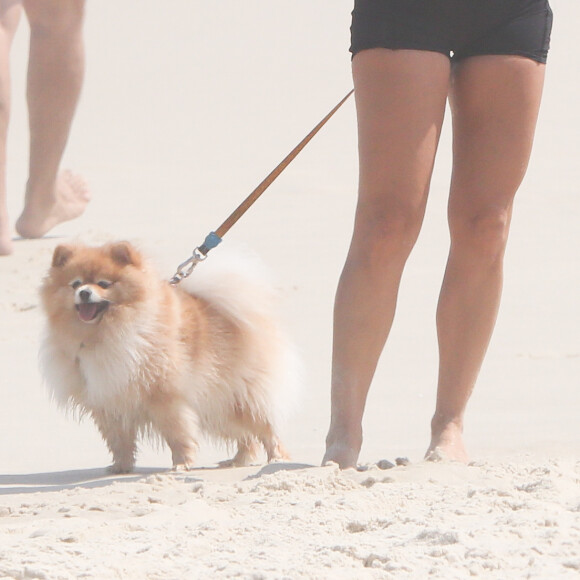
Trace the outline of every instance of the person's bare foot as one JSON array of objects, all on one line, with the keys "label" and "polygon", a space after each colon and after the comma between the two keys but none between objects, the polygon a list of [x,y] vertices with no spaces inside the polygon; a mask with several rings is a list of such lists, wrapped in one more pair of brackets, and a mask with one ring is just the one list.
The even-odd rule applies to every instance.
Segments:
[{"label": "person's bare foot", "polygon": [[0,256],[7,255],[11,254],[13,250],[13,246],[11,233],[9,221],[7,212],[0,212]]},{"label": "person's bare foot", "polygon": [[425,455],[425,460],[434,462],[447,461],[455,461],[467,464],[469,462],[469,458],[463,442],[462,428],[453,423],[448,423],[440,428],[433,428],[431,443]]},{"label": "person's bare foot", "polygon": [[354,436],[342,431],[336,433],[337,430],[332,429],[327,436],[326,445],[326,452],[322,461],[323,466],[331,462],[336,463],[340,469],[356,468],[359,455],[362,443],[362,434]]},{"label": "person's bare foot", "polygon": [[89,191],[85,181],[79,176],[69,171],[63,171],[58,175],[53,197],[46,195],[33,197],[27,192],[24,210],[16,223],[16,231],[24,238],[40,238],[60,223],[74,219],[81,216],[90,200]]}]

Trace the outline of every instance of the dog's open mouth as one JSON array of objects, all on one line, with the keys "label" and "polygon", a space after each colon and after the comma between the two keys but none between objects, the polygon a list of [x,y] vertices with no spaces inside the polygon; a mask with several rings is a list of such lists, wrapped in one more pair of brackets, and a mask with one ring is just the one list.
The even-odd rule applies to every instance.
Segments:
[{"label": "dog's open mouth", "polygon": [[94,302],[77,304],[76,307],[80,319],[84,322],[92,322],[96,320],[99,316],[102,313],[106,310],[109,305],[109,301],[102,301],[100,302]]}]

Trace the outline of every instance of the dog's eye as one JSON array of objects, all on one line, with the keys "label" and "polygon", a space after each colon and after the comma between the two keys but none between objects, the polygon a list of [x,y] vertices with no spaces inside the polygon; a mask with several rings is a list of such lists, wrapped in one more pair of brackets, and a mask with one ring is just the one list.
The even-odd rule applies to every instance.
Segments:
[{"label": "dog's eye", "polygon": [[101,280],[96,284],[100,287],[104,289],[105,289],[109,288],[112,284],[112,282],[105,280]]},{"label": "dog's eye", "polygon": [[74,290],[78,289],[82,284],[82,281],[77,279],[70,283],[71,288]]}]

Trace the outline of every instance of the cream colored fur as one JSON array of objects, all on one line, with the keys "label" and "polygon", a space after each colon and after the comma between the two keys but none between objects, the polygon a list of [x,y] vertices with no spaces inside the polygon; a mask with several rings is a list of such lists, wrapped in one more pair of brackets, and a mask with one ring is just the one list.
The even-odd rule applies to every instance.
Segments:
[{"label": "cream colored fur", "polygon": [[[241,275],[239,267],[215,271],[201,264],[183,287],[172,287],[159,277],[147,260],[129,244],[121,242],[97,248],[82,246],[59,246],[55,251],[52,266],[42,286],[41,295],[47,318],[47,327],[41,350],[41,368],[54,398],[62,406],[92,416],[113,455],[113,472],[132,471],[135,461],[137,437],[148,432],[158,435],[171,447],[174,466],[192,467],[202,434],[238,444],[238,451],[231,463],[239,466],[255,460],[262,445],[269,461],[287,457],[279,437],[282,415],[299,382],[296,357],[273,316],[272,288],[250,272]],[[92,299],[109,305],[90,323],[80,320],[75,308],[75,291],[70,285],[79,279],[84,286],[76,290],[76,301],[82,289],[90,289]],[[109,288],[101,288],[99,284],[112,282]]]}]

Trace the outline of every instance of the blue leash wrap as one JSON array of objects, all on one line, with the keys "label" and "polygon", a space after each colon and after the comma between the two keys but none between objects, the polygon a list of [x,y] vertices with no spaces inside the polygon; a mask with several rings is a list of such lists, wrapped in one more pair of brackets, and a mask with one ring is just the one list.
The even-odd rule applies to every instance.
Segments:
[{"label": "blue leash wrap", "polygon": [[215,232],[211,231],[206,237],[202,245],[198,249],[203,255],[207,255],[208,252],[217,246],[222,242],[222,238],[218,236]]}]

